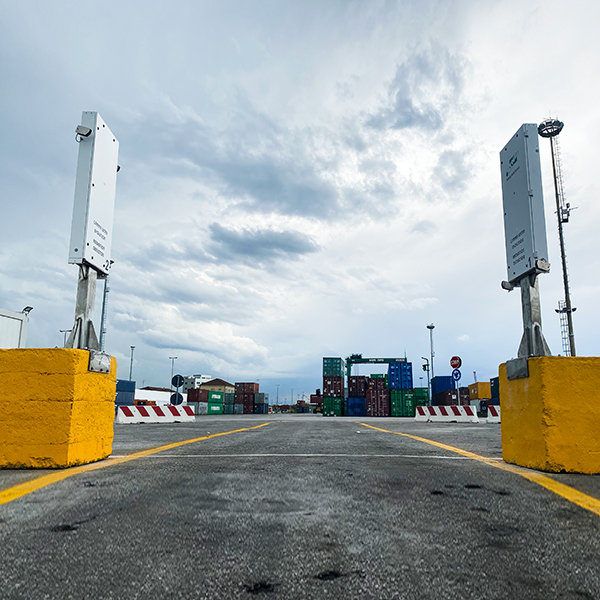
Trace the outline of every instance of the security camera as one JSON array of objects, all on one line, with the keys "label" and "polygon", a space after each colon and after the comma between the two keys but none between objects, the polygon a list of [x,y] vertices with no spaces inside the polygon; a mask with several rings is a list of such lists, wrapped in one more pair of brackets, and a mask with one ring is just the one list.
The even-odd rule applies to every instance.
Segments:
[{"label": "security camera", "polygon": [[78,125],[76,128],[76,135],[83,137],[89,137],[92,132],[92,129],[88,127],[82,125]]},{"label": "security camera", "polygon": [[509,292],[513,290],[516,286],[513,284],[507,281],[502,281],[501,284],[502,289],[509,291]]}]

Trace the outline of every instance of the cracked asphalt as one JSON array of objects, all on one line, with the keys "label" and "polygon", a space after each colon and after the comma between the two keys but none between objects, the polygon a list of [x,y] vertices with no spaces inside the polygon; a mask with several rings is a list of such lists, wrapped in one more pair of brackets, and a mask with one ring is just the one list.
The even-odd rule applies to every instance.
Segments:
[{"label": "cracked asphalt", "polygon": [[[166,598],[231,599],[260,597],[277,599],[534,598],[600,599],[600,518],[524,478],[413,439],[368,429],[351,419],[301,415],[244,416],[205,417],[192,424],[116,425],[113,456],[122,456],[169,443],[269,422],[268,426],[204,440],[90,472],[78,474],[0,506],[0,599],[117,599]],[[424,437],[495,459],[501,459],[500,426],[494,425],[416,423],[410,419],[365,419],[377,427]],[[556,479],[600,499],[599,476],[556,475]],[[0,471],[0,490],[46,473],[37,471]]]}]

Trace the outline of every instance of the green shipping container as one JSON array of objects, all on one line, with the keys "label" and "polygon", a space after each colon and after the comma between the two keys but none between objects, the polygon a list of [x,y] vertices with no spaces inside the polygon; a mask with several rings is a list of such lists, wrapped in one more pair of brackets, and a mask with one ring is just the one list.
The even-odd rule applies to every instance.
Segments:
[{"label": "green shipping container", "polygon": [[324,416],[343,416],[344,410],[344,399],[336,397],[323,397],[323,412]]},{"label": "green shipping container", "polygon": [[234,405],[234,393],[225,393],[224,396],[224,404]]},{"label": "green shipping container", "polygon": [[224,393],[219,391],[209,391],[208,396],[208,402],[211,403],[218,403],[223,404],[224,400]]},{"label": "green shipping container", "polygon": [[215,403],[209,402],[208,405],[208,414],[223,414],[223,404],[221,403]]},{"label": "green shipping container", "polygon": [[223,406],[223,414],[234,414],[234,405],[225,403]]},{"label": "green shipping container", "polygon": [[341,376],[345,376],[345,362],[342,358],[328,357],[323,357],[323,377]]},{"label": "green shipping container", "polygon": [[390,404],[391,410],[390,412],[391,416],[400,417],[415,417],[415,396],[413,390],[390,390]]}]

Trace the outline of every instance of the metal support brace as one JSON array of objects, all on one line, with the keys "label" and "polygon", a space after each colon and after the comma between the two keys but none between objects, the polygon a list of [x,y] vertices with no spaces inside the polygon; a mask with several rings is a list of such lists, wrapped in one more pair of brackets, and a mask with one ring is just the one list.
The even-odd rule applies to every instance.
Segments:
[{"label": "metal support brace", "polygon": [[537,275],[534,274],[523,277],[518,284],[521,289],[521,293],[523,320],[523,326],[524,330],[518,352],[518,358],[527,358],[533,356],[551,356],[551,352],[545,339],[542,332],[541,319],[541,307]]},{"label": "metal support brace", "polygon": [[97,272],[94,268],[87,265],[79,265],[79,272],[76,303],[75,318],[75,322],[71,333],[65,345],[66,348],[73,348],[95,350],[99,350],[99,344],[90,315],[92,313],[95,303],[97,276]]}]

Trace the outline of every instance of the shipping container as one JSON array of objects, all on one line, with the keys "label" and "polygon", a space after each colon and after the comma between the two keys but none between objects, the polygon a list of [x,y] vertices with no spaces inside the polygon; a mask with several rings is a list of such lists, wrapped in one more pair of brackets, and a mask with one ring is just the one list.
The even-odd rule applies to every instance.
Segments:
[{"label": "shipping container", "polygon": [[491,396],[489,396],[493,399],[499,399],[499,377],[495,377],[490,380],[490,388]]},{"label": "shipping container", "polygon": [[215,403],[209,402],[208,405],[208,414],[222,414],[223,412],[223,404],[221,403]]},{"label": "shipping container", "polygon": [[255,393],[254,396],[254,402],[260,404],[264,404],[266,395],[265,393]]},{"label": "shipping container", "polygon": [[254,382],[248,383],[234,383],[234,392],[237,393],[245,393],[243,394],[249,393],[254,394],[259,392],[259,384]]},{"label": "shipping container", "polygon": [[234,414],[243,414],[244,410],[243,412],[244,405],[242,404],[234,403],[233,408],[234,406],[234,411],[233,409]]},{"label": "shipping container", "polygon": [[368,389],[366,398],[367,412],[367,416],[374,417],[385,417],[390,416],[390,398],[389,391],[385,389]]},{"label": "shipping container", "polygon": [[328,377],[323,377],[323,393],[324,397],[344,397],[344,378],[341,376],[334,377],[333,375]]},{"label": "shipping container", "polygon": [[388,388],[396,390],[407,390],[413,388],[413,378],[412,363],[408,362],[397,362],[393,363],[390,363],[388,369]]},{"label": "shipping container", "polygon": [[224,404],[228,404],[233,405],[234,403],[234,398],[235,394],[233,393],[225,393],[224,396]]},{"label": "shipping container", "polygon": [[348,416],[354,416],[358,417],[362,416],[366,416],[366,397],[349,397],[346,402],[346,409],[345,414]]},{"label": "shipping container", "polygon": [[310,395],[310,402],[311,404],[322,405],[323,401],[323,396],[321,395]]},{"label": "shipping container", "polygon": [[341,397],[323,397],[323,412],[324,416],[343,416],[343,407],[344,399]]},{"label": "shipping container", "polygon": [[432,396],[434,396],[440,392],[448,390],[454,390],[456,386],[454,381],[451,376],[436,376],[431,379]]},{"label": "shipping container", "polygon": [[223,404],[224,402],[224,393],[220,391],[215,391],[209,390],[208,393],[208,402],[213,404],[218,403]]},{"label": "shipping container", "polygon": [[254,403],[254,392],[242,393],[244,392],[235,392],[234,395],[234,404],[245,404]]},{"label": "shipping container", "polygon": [[456,390],[444,390],[439,392],[433,396],[432,403],[433,406],[439,406],[458,405],[457,394]]},{"label": "shipping container", "polygon": [[232,403],[224,403],[223,406],[223,414],[234,414],[234,404]]},{"label": "shipping container", "polygon": [[345,377],[345,362],[342,358],[334,357],[323,357],[323,370],[322,375],[325,377]]},{"label": "shipping container", "polygon": [[473,400],[480,400],[484,399],[486,400],[491,398],[491,386],[490,382],[476,382],[468,386],[470,399]]},{"label": "shipping container", "polygon": [[429,404],[429,392],[428,388],[414,388],[413,391],[415,395],[415,402],[416,406],[425,406]]},{"label": "shipping container", "polygon": [[413,390],[390,390],[390,414],[394,417],[414,417],[415,415],[416,398]]},{"label": "shipping container", "polygon": [[367,384],[367,380],[366,376],[350,376],[348,379],[348,396],[354,398],[366,398]]},{"label": "shipping container", "polygon": [[253,409],[254,414],[264,414],[264,403],[255,403]]},{"label": "shipping container", "polygon": [[188,402],[208,402],[208,394],[209,394],[208,390],[202,389],[192,389],[194,388],[188,390],[187,395]]},{"label": "shipping container", "polygon": [[243,406],[243,414],[254,414],[254,403],[252,402],[248,403],[244,403]]}]

